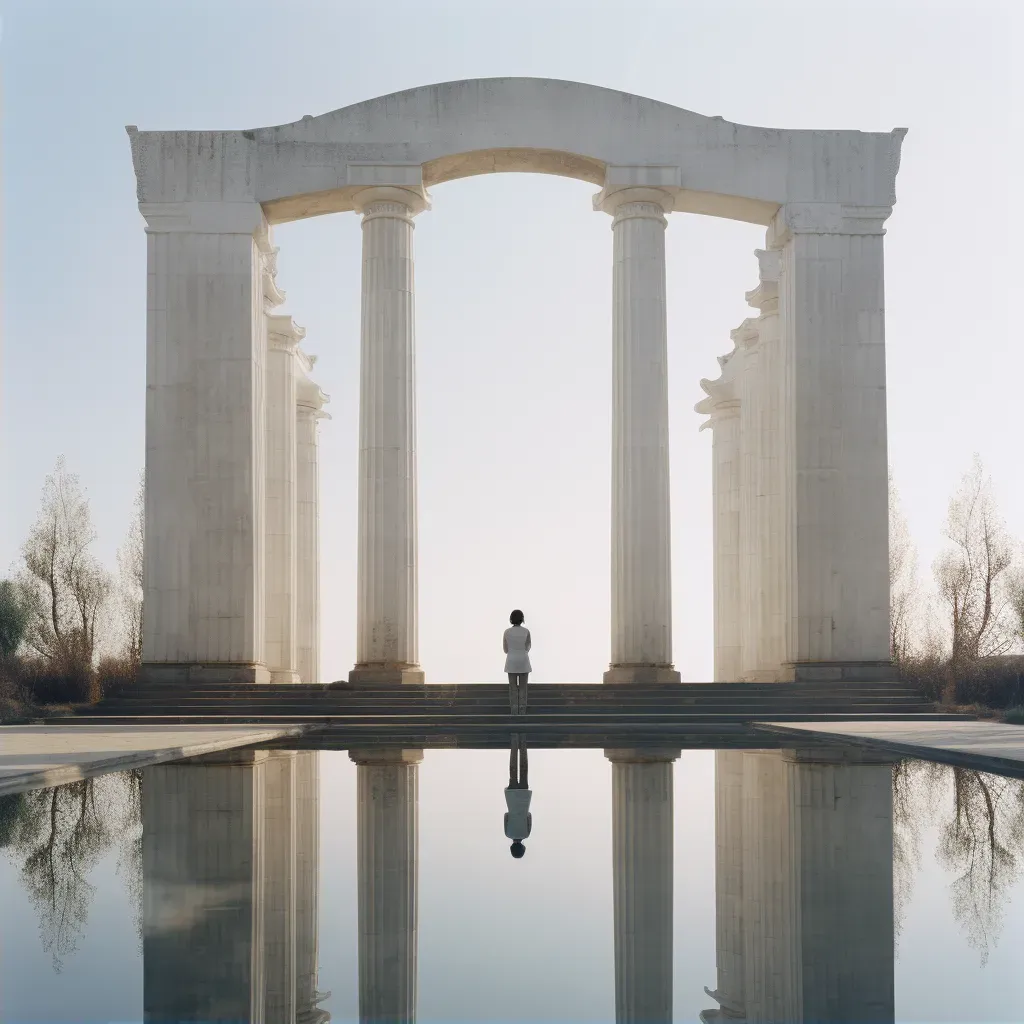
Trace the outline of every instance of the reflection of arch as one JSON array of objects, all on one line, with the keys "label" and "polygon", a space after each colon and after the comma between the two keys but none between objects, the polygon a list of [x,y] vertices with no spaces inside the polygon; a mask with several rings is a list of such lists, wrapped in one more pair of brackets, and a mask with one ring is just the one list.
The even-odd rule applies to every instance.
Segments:
[{"label": "reflection of arch", "polygon": [[279,126],[237,131],[129,132],[141,211],[147,221],[149,262],[144,672],[152,680],[283,683],[316,669],[315,635],[296,644],[296,623],[311,621],[315,607],[316,543],[302,527],[316,498],[297,483],[297,432],[293,407],[310,362],[298,350],[299,329],[272,311],[285,298],[276,285],[272,223],[353,210],[363,217],[357,660],[349,681],[363,683],[419,682],[415,426],[413,224],[433,183],[484,173],[529,171],[570,176],[602,186],[594,206],[613,217],[613,413],[611,682],[678,682],[672,659],[665,260],[666,213],[701,213],[766,225],[766,245],[779,256],[777,374],[763,376],[756,406],[775,410],[778,449],[757,456],[777,470],[778,513],[766,538],[781,553],[794,540],[758,618],[786,635],[752,671],[769,678],[875,679],[888,671],[887,466],[881,235],[893,203],[903,132],[795,131],[746,126],[600,87],[545,79],[497,78],[424,86]]}]

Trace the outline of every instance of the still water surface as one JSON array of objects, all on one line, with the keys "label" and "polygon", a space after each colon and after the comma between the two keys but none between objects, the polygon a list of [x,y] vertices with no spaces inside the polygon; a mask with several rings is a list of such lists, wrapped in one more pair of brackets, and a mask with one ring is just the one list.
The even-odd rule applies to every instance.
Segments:
[{"label": "still water surface", "polygon": [[1024,782],[925,763],[827,763],[821,756],[776,752],[529,750],[530,826],[522,859],[512,858],[505,826],[508,750],[371,750],[343,752],[250,752],[108,776],[0,800],[0,1021],[252,1020],[275,1023],[365,1019],[586,1021],[713,1019],[719,1009],[754,1020],[1024,1021]]}]

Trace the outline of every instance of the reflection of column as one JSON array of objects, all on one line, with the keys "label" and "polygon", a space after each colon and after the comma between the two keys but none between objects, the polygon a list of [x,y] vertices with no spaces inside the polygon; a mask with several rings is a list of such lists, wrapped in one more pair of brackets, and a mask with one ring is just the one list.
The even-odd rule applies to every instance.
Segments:
[{"label": "reflection of column", "polygon": [[304,751],[296,754],[295,768],[296,904],[296,1024],[323,1024],[330,1016],[316,1004],[327,996],[318,991],[318,911],[319,889],[319,751]]},{"label": "reflection of column", "polygon": [[155,1022],[264,1020],[264,954],[263,929],[265,753],[231,752],[194,762],[155,766],[145,769],[143,783],[143,963],[145,1020]]},{"label": "reflection of column", "polygon": [[293,1024],[296,1011],[296,858],[297,851],[296,818],[296,752],[270,752],[265,764],[264,916],[265,990],[264,1018],[267,1024]]},{"label": "reflection of column", "polygon": [[350,755],[357,765],[358,917],[359,925],[359,1000],[361,1021],[398,1023],[415,1020],[417,983],[418,771],[422,750],[351,750]]},{"label": "reflection of column", "polygon": [[673,762],[678,755],[678,750],[606,750],[613,771],[613,883],[614,895],[616,1023],[639,1022],[646,1024],[672,1020],[673,883]]},{"label": "reflection of column", "polygon": [[301,682],[320,683],[319,492],[318,455],[318,420],[330,417],[322,409],[328,398],[308,376],[314,360],[300,350],[298,354],[301,373],[297,383],[296,430],[296,666]]},{"label": "reflection of column", "polygon": [[702,1011],[701,1020],[707,1023],[724,1018],[742,1020],[745,1016],[744,901],[743,880],[743,754],[738,751],[720,750],[715,755],[716,934],[717,984],[715,992],[705,991],[719,1002],[720,1010]]},{"label": "reflection of column", "polygon": [[740,680],[741,631],[740,492],[740,406],[737,389],[737,374],[742,372],[743,351],[736,350],[718,359],[723,371],[715,382],[705,379],[699,382],[707,397],[695,406],[696,412],[711,416],[700,428],[711,427],[713,435],[713,557],[715,680],[733,682]]},{"label": "reflection of column", "polygon": [[892,822],[891,765],[848,758],[839,750],[831,762],[820,753],[784,752],[743,753],[743,872],[744,988],[746,1019],[751,1022],[891,1022],[894,1016],[893,989]]},{"label": "reflection of column", "polygon": [[668,437],[668,405],[665,237],[665,211],[673,208],[672,196],[658,188],[628,188],[599,194],[594,204],[613,216],[613,350],[612,639],[611,662],[605,682],[679,682],[679,675],[672,667],[671,615],[670,487]]},{"label": "reflection of column", "polygon": [[305,332],[288,315],[268,315],[267,320],[266,429],[266,595],[265,658],[273,683],[293,683],[300,680],[296,669],[296,501],[297,497],[296,422],[296,352]]},{"label": "reflection of column", "polygon": [[355,195],[356,208],[363,214],[360,422],[358,502],[359,506],[357,638],[357,662],[348,679],[355,683],[422,683],[424,676],[418,662],[417,589],[417,492],[415,424],[413,217],[427,206],[423,196],[407,189],[385,187],[367,189]]}]

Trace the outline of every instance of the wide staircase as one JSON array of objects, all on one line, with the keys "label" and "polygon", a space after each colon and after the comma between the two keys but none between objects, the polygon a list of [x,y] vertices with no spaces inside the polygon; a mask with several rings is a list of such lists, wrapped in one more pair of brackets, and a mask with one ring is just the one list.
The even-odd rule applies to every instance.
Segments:
[{"label": "wide staircase", "polygon": [[935,714],[935,706],[913,688],[899,683],[845,683],[687,683],[674,685],[530,684],[527,715],[514,719],[509,714],[508,687],[503,684],[437,684],[397,687],[350,687],[346,685],[138,685],[125,687],[73,718],[62,720],[67,724],[252,724],[302,725],[330,731],[383,733],[503,728],[517,723],[535,730],[653,731],[743,728],[756,721],[820,721],[917,719]]}]

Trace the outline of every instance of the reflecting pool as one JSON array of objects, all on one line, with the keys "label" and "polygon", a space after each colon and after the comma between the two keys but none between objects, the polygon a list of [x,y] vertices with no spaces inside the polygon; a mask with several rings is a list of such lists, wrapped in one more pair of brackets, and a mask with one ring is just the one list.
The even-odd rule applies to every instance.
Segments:
[{"label": "reflecting pool", "polygon": [[507,750],[415,749],[376,745],[352,751],[236,751],[0,798],[0,1021],[249,1021],[269,1024],[338,1021],[1024,1021],[1020,957],[1024,939],[1024,781],[916,761],[893,762],[840,750],[535,749],[512,736]]}]

